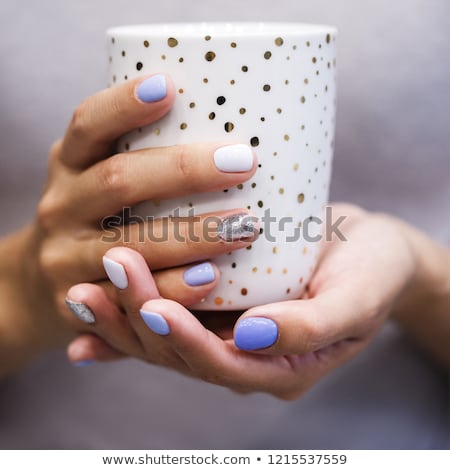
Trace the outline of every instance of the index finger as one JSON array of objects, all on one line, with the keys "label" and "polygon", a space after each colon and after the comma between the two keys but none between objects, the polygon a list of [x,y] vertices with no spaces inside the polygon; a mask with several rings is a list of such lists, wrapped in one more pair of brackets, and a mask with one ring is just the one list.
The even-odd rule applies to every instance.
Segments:
[{"label": "index finger", "polygon": [[174,84],[167,75],[153,75],[130,80],[121,85],[103,90],[82,102],[75,111],[62,143],[60,158],[63,163],[74,169],[83,169],[104,158],[109,156],[117,139],[126,133],[139,127],[147,125],[157,120],[167,113],[171,107],[175,97]]}]

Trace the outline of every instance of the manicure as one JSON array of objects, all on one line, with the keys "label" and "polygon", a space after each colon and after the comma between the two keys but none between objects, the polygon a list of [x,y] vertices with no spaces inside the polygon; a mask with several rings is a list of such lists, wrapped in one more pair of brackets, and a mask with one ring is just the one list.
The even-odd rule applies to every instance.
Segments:
[{"label": "manicure", "polygon": [[136,92],[137,96],[142,102],[146,103],[150,103],[162,100],[166,95],[167,92],[166,87],[166,80],[164,75],[155,75],[141,82],[138,86]]},{"label": "manicure", "polygon": [[75,316],[82,321],[88,324],[92,324],[95,323],[95,316],[91,309],[85,304],[80,302],[76,302],[66,298],[65,302],[68,307]]},{"label": "manicure", "polygon": [[190,286],[199,286],[211,283],[215,280],[215,274],[214,269],[211,263],[206,262],[201,264],[194,266],[188,269],[184,272],[183,277],[185,283]]},{"label": "manicure", "polygon": [[214,154],[214,162],[216,166],[220,171],[229,173],[230,172],[246,172],[252,169],[254,161],[254,156],[252,150],[247,145],[241,144],[231,145],[222,147],[216,150]]},{"label": "manicure", "polygon": [[235,328],[234,337],[235,345],[240,349],[248,351],[262,349],[272,346],[278,340],[278,328],[276,323],[271,319],[260,317],[248,317],[240,321]]},{"label": "manicure", "polygon": [[258,218],[247,213],[243,213],[241,214],[236,214],[223,218],[220,222],[217,228],[217,235],[223,240],[228,242],[242,240],[251,238],[255,238],[258,232]]},{"label": "manicure", "polygon": [[148,327],[156,334],[165,336],[170,333],[170,329],[168,324],[161,314],[152,312],[148,312],[140,309],[140,314],[143,320]]},{"label": "manicure", "polygon": [[128,278],[125,270],[123,265],[104,256],[103,261],[104,268],[110,280],[117,288],[122,289],[126,289],[128,286]]}]

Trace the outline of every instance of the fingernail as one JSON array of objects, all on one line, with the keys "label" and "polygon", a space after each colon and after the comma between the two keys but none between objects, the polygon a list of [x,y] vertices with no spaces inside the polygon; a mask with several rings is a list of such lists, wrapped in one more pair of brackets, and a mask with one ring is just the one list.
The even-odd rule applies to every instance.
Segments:
[{"label": "fingernail", "polygon": [[65,302],[68,307],[75,316],[82,321],[88,324],[92,324],[95,323],[95,316],[91,309],[85,304],[80,302],[75,302],[67,298],[66,297]]},{"label": "fingernail", "polygon": [[247,213],[242,214],[234,214],[221,220],[217,228],[217,233],[220,238],[225,241],[236,241],[255,237],[258,232],[258,218]]},{"label": "fingernail", "polygon": [[128,287],[128,278],[125,270],[123,265],[104,256],[103,259],[103,264],[106,272],[110,280],[116,287],[120,289],[124,289]]},{"label": "fingernail", "polygon": [[213,267],[210,262],[207,262],[194,266],[188,269],[184,272],[183,277],[185,283],[190,286],[198,286],[207,284],[213,282],[215,279],[215,273]]},{"label": "fingernail", "polygon": [[278,335],[278,328],[276,323],[271,319],[260,317],[249,317],[240,321],[237,325],[234,335],[234,342],[239,349],[246,350],[256,350],[266,348],[272,346],[277,341]]},{"label": "fingernail", "polygon": [[147,312],[143,310],[140,310],[140,314],[143,320],[148,327],[155,333],[159,335],[167,335],[171,332],[168,324],[161,314],[152,312]]},{"label": "fingernail", "polygon": [[83,367],[91,365],[95,363],[95,361],[93,360],[80,360],[82,361],[78,361],[71,364],[76,367]]},{"label": "fingernail", "polygon": [[216,150],[214,154],[214,163],[219,170],[223,172],[246,172],[251,170],[254,162],[254,158],[252,150],[248,146],[241,144],[236,145],[230,145],[222,147]]},{"label": "fingernail", "polygon": [[164,75],[155,75],[143,81],[138,85],[136,93],[138,98],[143,102],[148,103],[159,101],[165,98],[167,92],[166,89],[166,80]]}]

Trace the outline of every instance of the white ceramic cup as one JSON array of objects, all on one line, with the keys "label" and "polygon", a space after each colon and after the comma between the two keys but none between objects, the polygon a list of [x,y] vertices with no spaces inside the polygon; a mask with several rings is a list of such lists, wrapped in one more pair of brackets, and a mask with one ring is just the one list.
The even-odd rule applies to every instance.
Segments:
[{"label": "white ceramic cup", "polygon": [[108,29],[110,85],[116,85],[139,75],[155,73],[169,73],[176,85],[177,95],[173,109],[163,118],[150,126],[131,132],[119,142],[119,151],[205,141],[240,143],[250,146],[258,156],[259,167],[252,179],[228,190],[163,201],[148,201],[134,209],[142,216],[162,217],[175,214],[181,216],[239,208],[247,209],[260,220],[261,234],[249,249],[242,249],[214,259],[221,273],[219,284],[207,298],[192,308],[206,310],[239,310],[260,304],[300,298],[314,270],[319,253],[323,213],[328,197],[334,141],[336,90],[336,28],[329,26],[283,23],[180,23],[125,26]]}]

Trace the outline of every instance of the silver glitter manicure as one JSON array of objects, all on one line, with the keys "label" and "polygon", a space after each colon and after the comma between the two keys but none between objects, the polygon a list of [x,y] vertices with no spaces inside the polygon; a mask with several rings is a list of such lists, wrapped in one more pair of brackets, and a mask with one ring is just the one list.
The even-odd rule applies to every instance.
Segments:
[{"label": "silver glitter manicure", "polygon": [[234,214],[221,220],[217,228],[217,235],[223,240],[229,242],[252,238],[255,238],[258,230],[258,218],[247,213],[243,213],[241,214]]},{"label": "silver glitter manicure", "polygon": [[95,323],[95,317],[92,311],[86,304],[79,302],[75,302],[68,299],[65,299],[66,304],[75,316],[82,321],[86,323],[91,324]]}]

